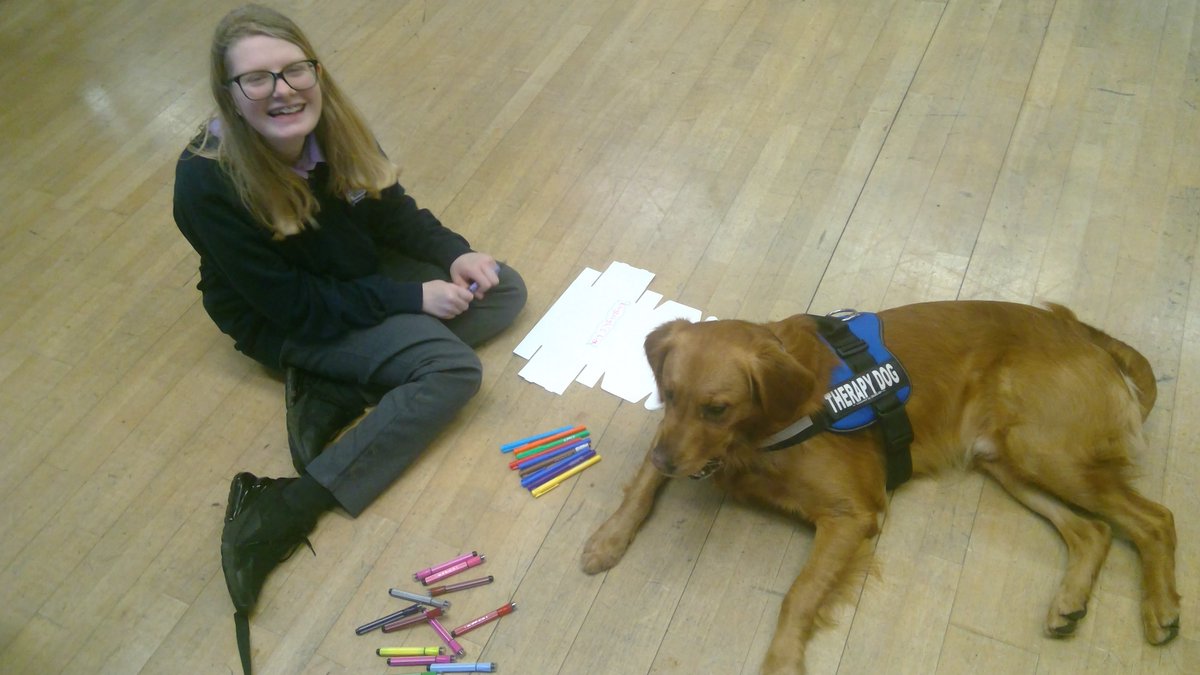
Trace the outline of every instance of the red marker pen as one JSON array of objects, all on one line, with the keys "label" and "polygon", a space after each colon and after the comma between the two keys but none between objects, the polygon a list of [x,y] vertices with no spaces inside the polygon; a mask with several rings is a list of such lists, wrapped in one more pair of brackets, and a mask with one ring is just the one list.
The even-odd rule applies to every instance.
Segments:
[{"label": "red marker pen", "polygon": [[503,606],[456,628],[451,631],[451,637],[458,637],[476,628],[499,618],[510,613],[516,609],[515,603],[509,602]]},{"label": "red marker pen", "polygon": [[495,577],[489,576],[462,582],[434,587],[429,589],[429,594],[432,598],[443,594],[473,588],[492,583]]}]

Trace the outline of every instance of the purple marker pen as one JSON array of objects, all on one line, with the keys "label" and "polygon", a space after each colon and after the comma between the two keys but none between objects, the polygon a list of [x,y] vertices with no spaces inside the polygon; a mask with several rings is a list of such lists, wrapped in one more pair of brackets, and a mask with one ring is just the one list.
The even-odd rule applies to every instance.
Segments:
[{"label": "purple marker pen", "polygon": [[[479,286],[478,282],[471,282],[468,287],[468,290],[473,293],[477,291]],[[497,274],[498,274],[500,270],[500,266],[497,264],[494,269]]]},{"label": "purple marker pen", "polygon": [[406,627],[418,624],[423,621],[427,621],[441,615],[442,611],[439,607],[434,607],[419,614],[407,616],[383,625],[381,629],[383,633],[391,633]]},{"label": "purple marker pen", "polygon": [[372,631],[385,625],[420,612],[424,609],[420,603],[417,603],[381,618],[375,620],[359,627],[355,631],[358,636]]}]

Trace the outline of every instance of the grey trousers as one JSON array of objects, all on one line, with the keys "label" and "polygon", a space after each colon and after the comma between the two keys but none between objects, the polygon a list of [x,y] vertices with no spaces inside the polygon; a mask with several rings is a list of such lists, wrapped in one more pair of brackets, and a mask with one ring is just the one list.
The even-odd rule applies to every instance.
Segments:
[{"label": "grey trousers", "polygon": [[[306,471],[328,490],[350,515],[357,516],[392,484],[428,445],[446,428],[460,410],[479,389],[483,369],[473,349],[511,325],[526,301],[526,289],[520,274],[501,263],[498,286],[489,290],[484,299],[473,301],[466,312],[446,322],[426,314],[398,314],[373,327],[354,331],[333,341],[316,344],[285,341],[282,354],[283,362],[332,379],[360,385],[376,407],[309,464]],[[448,278],[447,273],[435,266],[398,256],[385,262],[385,274],[405,282]]]}]

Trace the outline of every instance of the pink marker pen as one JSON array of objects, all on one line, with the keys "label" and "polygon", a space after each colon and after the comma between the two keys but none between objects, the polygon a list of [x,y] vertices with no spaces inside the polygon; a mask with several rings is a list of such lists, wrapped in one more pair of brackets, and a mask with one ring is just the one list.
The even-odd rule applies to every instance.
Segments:
[{"label": "pink marker pen", "polygon": [[449,632],[438,622],[436,618],[430,618],[428,623],[439,635],[445,642],[452,654],[459,656],[463,655],[465,651]]},{"label": "pink marker pen", "polygon": [[425,576],[421,581],[422,584],[427,586],[440,580],[454,575],[481,564],[486,561],[486,556],[480,555],[473,555],[465,560],[454,565]]},{"label": "pink marker pen", "polygon": [[449,656],[409,656],[405,657],[388,657],[387,662],[388,666],[426,666],[438,663],[449,663],[453,662],[453,657]]},{"label": "pink marker pen", "polygon": [[470,553],[461,555],[451,560],[424,569],[414,573],[414,580],[420,581],[430,574],[455,565],[460,563],[474,556],[479,556],[475,550]]}]

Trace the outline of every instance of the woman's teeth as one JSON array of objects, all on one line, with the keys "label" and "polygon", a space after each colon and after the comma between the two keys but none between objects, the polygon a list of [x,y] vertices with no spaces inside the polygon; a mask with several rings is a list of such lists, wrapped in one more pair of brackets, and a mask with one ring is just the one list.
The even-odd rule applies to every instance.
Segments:
[{"label": "woman's teeth", "polygon": [[302,104],[292,106],[271,111],[268,114],[273,117],[276,116],[296,113],[300,111],[305,107]]}]

